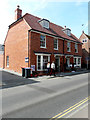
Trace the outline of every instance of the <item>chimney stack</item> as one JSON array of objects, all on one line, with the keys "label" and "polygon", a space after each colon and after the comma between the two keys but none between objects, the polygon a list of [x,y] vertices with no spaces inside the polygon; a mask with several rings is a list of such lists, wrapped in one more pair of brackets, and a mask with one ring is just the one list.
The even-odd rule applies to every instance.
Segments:
[{"label": "chimney stack", "polygon": [[17,9],[15,11],[15,20],[18,20],[21,16],[22,18],[22,10],[21,10],[19,5],[17,5]]}]

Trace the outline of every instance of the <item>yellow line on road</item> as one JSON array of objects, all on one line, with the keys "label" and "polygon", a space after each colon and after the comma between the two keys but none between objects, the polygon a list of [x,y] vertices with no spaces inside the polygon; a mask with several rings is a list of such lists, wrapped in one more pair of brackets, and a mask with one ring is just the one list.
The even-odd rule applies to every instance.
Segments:
[{"label": "yellow line on road", "polygon": [[[73,110],[80,106],[80,105],[84,104],[86,102],[90,99],[90,96],[80,101],[80,102],[77,103],[64,111],[58,114],[49,120],[52,120],[52,119],[57,118],[57,119],[54,120],[57,120],[59,118],[63,117],[65,115],[72,111]],[[59,117],[57,118],[57,117]]]}]

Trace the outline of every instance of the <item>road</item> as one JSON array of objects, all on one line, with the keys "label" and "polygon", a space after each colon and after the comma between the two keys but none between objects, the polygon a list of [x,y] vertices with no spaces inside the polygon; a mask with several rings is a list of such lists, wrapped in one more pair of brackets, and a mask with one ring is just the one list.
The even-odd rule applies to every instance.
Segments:
[{"label": "road", "polygon": [[[2,90],[2,110],[3,118],[51,118],[57,115],[66,110],[72,106],[83,100],[84,101],[83,104],[79,105],[74,109],[73,107],[73,110],[70,110],[70,113],[64,115],[63,117],[66,118],[71,114],[81,107],[83,107],[88,102],[86,98],[88,97],[88,73],[86,73],[84,74],[72,76],[60,77],[49,77],[49,76],[31,79],[28,79],[29,82],[31,80],[36,81],[32,84],[26,84],[21,86],[12,87],[5,89]],[[86,116],[88,117],[88,112]],[[90,92],[90,89],[89,90]],[[82,116],[81,117],[82,119]]]}]

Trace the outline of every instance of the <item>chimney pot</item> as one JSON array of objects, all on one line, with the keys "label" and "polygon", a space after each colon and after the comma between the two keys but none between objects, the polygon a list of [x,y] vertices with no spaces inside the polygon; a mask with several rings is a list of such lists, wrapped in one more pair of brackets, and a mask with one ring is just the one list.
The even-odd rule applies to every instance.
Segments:
[{"label": "chimney pot", "polygon": [[18,10],[20,7],[18,4],[17,6]]},{"label": "chimney pot", "polygon": [[63,27],[66,29],[66,26]]},{"label": "chimney pot", "polygon": [[84,30],[81,32],[84,33]]}]

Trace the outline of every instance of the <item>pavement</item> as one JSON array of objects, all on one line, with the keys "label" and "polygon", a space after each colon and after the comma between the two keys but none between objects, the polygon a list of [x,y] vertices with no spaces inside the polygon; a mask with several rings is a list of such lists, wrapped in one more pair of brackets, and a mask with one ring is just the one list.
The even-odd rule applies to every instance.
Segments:
[{"label": "pavement", "polygon": [[[45,76],[47,75],[35,77],[29,78],[22,77],[22,74],[12,71],[7,70],[5,69],[1,69],[0,72],[0,76],[2,76],[2,80],[0,82],[0,90],[2,88],[3,89],[13,87],[24,85],[31,84],[39,82],[43,80],[47,80],[55,78],[54,76]],[[56,77],[67,77],[68,79],[69,76],[81,74],[90,72],[88,70],[84,70],[82,71],[74,72],[64,73],[60,72],[62,73],[58,73],[57,72]]]}]

